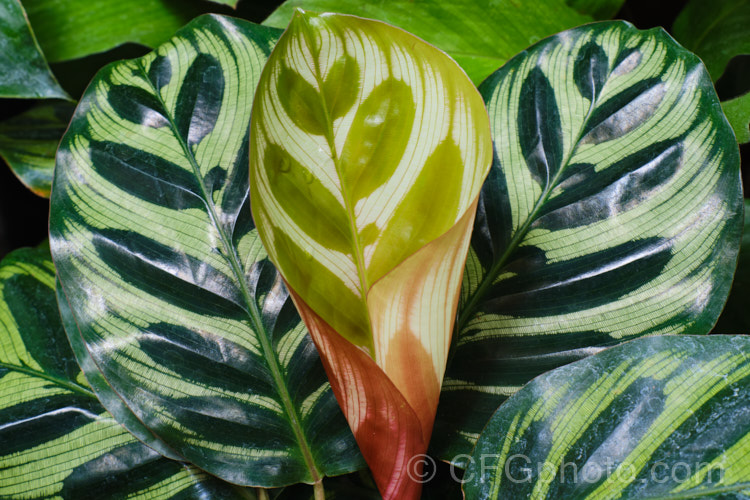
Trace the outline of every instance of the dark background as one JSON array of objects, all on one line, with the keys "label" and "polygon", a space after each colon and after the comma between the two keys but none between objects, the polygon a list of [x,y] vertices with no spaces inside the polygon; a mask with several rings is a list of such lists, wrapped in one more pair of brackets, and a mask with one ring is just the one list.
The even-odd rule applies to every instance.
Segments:
[{"label": "dark background", "polygon": [[[15,248],[37,245],[47,237],[49,201],[31,193],[16,178],[4,162],[0,158],[0,258]],[[53,64],[52,69],[62,85],[71,96],[78,98],[98,68],[111,61],[141,56],[151,50],[138,45],[128,44],[107,52],[72,61]],[[643,29],[659,26],[669,29],[686,2],[682,0],[628,0],[616,17],[630,21],[637,27]],[[731,61],[726,73],[716,84],[720,98],[724,100],[740,95],[750,88],[750,79],[742,79],[737,75],[750,73],[750,56],[741,56]],[[205,3],[205,10],[234,16],[260,22],[268,16],[281,1],[241,0],[236,11],[216,4]],[[23,111],[38,101],[10,100],[2,99],[0,103],[0,121]],[[749,178],[750,143],[741,147],[743,178]]]}]

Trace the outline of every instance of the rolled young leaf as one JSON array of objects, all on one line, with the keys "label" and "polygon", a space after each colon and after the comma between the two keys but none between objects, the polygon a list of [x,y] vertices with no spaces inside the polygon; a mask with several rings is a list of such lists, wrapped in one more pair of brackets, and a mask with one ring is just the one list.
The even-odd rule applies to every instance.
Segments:
[{"label": "rolled young leaf", "polygon": [[8,254],[0,264],[0,472],[0,498],[74,498],[103,499],[137,497],[153,499],[190,498],[207,495],[213,498],[253,498],[252,492],[223,482],[189,465],[164,458],[123,429],[99,403],[87,383],[72,353],[61,324],[54,292],[55,274],[48,247],[21,249]]},{"label": "rolled young leaf", "polygon": [[50,244],[60,280],[66,331],[82,365],[104,405],[132,432],[145,440],[143,428],[175,455],[235,484],[274,487],[300,482],[316,483],[325,475],[335,475],[359,469],[365,465],[332,393],[317,354],[279,276],[267,258],[252,221],[248,193],[248,132],[253,94],[263,66],[280,32],[243,21],[220,16],[204,16],[192,22],[156,51],[139,59],[115,63],[100,71],[84,95],[59,148],[51,199]]},{"label": "rolled young leaf", "polygon": [[750,488],[750,336],[663,336],[637,339],[538,377],[504,403],[486,426],[470,458],[463,489],[468,499],[522,498],[545,499],[573,498],[590,500],[620,498],[747,498]]},{"label": "rolled young leaf", "polygon": [[297,13],[276,47],[263,72],[253,106],[250,149],[251,202],[254,218],[270,257],[281,272],[321,354],[330,381],[384,498],[417,498],[421,486],[409,478],[405,466],[411,458],[425,451],[431,434],[477,197],[491,160],[489,125],[481,97],[461,69],[446,55],[408,33],[379,22],[344,15]]},{"label": "rolled young leaf", "polygon": [[449,461],[468,453],[491,414],[506,398],[535,376],[625,340],[648,334],[709,333],[728,294],[739,247],[743,210],[738,148],[709,78],[699,59],[675,43],[662,29],[641,31],[624,22],[603,22],[569,30],[530,47],[499,70],[480,87],[489,109],[497,156],[482,193],[463,284],[457,333],[446,375],[436,426],[434,452]]}]

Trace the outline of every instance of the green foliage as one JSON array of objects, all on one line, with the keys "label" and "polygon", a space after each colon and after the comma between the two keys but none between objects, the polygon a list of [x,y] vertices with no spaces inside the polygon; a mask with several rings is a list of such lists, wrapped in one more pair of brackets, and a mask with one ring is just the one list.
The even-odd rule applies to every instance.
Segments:
[{"label": "green foliage", "polygon": [[625,2],[622,0],[567,0],[567,4],[580,13],[591,16],[598,20],[612,19],[615,16]]},{"label": "green foliage", "polygon": [[542,375],[514,395],[492,416],[469,459],[464,488],[468,498],[659,498],[705,498],[720,494],[743,496],[750,487],[750,423],[746,416],[750,401],[750,337],[713,336],[709,337],[665,337],[638,339]]},{"label": "green foliage", "polygon": [[19,0],[0,0],[0,68],[0,98],[68,98],[67,94],[60,87],[50,70],[29,24],[22,5]]},{"label": "green foliage", "polygon": [[[750,93],[719,103],[713,86],[734,56],[748,54],[748,1],[689,2],[673,25],[680,47],[661,30],[639,31],[622,21],[582,25],[633,8],[621,0],[483,0],[479,2],[288,0],[261,25],[225,16],[193,17],[211,8],[241,16],[264,9],[248,0],[111,2],[0,0],[0,154],[23,184],[40,196],[51,196],[49,247],[13,251],[0,265],[0,498],[380,498],[418,498],[422,480],[424,499],[469,498],[744,498],[750,495],[748,337],[695,337],[711,330],[732,287],[726,310],[715,328],[720,333],[747,334],[747,232],[738,258],[743,210],[737,142],[750,142]],[[130,41],[157,48],[142,58],[109,64],[96,75],[73,114],[73,104],[55,79],[71,65],[95,64],[90,56]],[[346,16],[302,15],[316,26],[290,29],[272,64],[265,64],[296,6],[378,19],[412,32],[456,59],[478,86],[486,108],[464,76],[436,77],[459,69],[443,54],[388,26]],[[469,159],[487,138],[463,115],[474,100],[450,96],[455,88],[477,100],[469,115],[489,121],[495,161],[476,201],[484,171]],[[450,463],[431,468],[430,457],[412,456],[435,408],[421,389],[425,372],[439,372],[433,401],[440,400],[429,453]],[[403,495],[380,480],[395,463],[415,486]],[[367,318],[361,332],[341,327],[353,316]],[[425,271],[433,264],[442,266],[434,278]],[[733,84],[748,78],[733,68]],[[365,299],[346,300],[355,288]]]},{"label": "green foliage", "polygon": [[197,7],[197,2],[185,1],[176,6],[174,2],[162,0],[122,0],[114,2],[105,0],[68,0],[63,2],[56,0],[24,0],[30,22],[33,27],[48,61],[55,62],[79,58],[87,55],[105,51],[124,43],[129,42],[155,47],[169,39],[177,30],[201,12]]},{"label": "green foliage", "polygon": [[[446,373],[433,449],[444,460],[469,451],[494,408],[533,377],[590,354],[592,350],[643,335],[692,333],[707,334],[718,317],[728,293],[741,229],[742,200],[737,146],[721,113],[709,78],[695,56],[678,46],[661,30],[641,32],[624,23],[601,23],[574,29],[530,47],[490,77],[480,87],[489,109],[497,158],[483,191],[466,271],[452,360]],[[462,412],[468,406],[489,410]]]},{"label": "green foliage", "polygon": [[750,54],[750,0],[691,0],[682,11],[673,26],[674,35],[686,48],[696,53],[703,61],[715,82],[724,72],[726,66],[733,57],[743,54]]},{"label": "green foliage", "polygon": [[738,142],[742,144],[750,142],[750,92],[744,95],[727,101],[722,102],[722,108],[735,133]]},{"label": "green foliage", "polygon": [[180,494],[190,498],[201,493],[212,498],[253,498],[251,490],[244,492],[201,471],[192,465],[164,458],[123,429],[101,405],[87,383],[66,340],[55,298],[55,271],[47,246],[34,249],[21,249],[11,253],[0,262],[0,467],[3,471],[0,480],[0,497],[5,498],[89,498],[106,499],[130,495],[154,499],[165,499]]},{"label": "green foliage", "polygon": [[37,195],[48,198],[50,193],[57,147],[61,137],[67,127],[75,106],[69,102],[56,102],[37,105],[29,110],[0,123],[0,154],[23,184]]},{"label": "green foliage", "polygon": [[381,20],[409,31],[446,52],[458,62],[477,86],[507,60],[530,44],[565,29],[592,21],[592,17],[581,14],[567,5],[564,0],[541,0],[518,2],[509,0],[495,1],[485,0],[465,2],[457,2],[442,0],[382,0],[373,2],[366,0],[288,0],[263,23],[280,29],[287,26],[296,7],[322,12],[337,12]]},{"label": "green foliage", "polygon": [[131,411],[144,427],[179,456],[232,483],[267,487],[319,481],[319,477],[357,470],[361,459],[339,412],[305,330],[263,248],[250,218],[247,182],[248,124],[253,93],[265,61],[279,34],[276,30],[228,18],[206,16],[197,18],[156,51],[143,58],[110,65],[95,77],[61,144],[54,179],[50,240],[61,286],[61,299],[70,307],[66,329],[74,347],[91,357],[89,377],[101,375],[108,384],[91,384],[111,413]]}]

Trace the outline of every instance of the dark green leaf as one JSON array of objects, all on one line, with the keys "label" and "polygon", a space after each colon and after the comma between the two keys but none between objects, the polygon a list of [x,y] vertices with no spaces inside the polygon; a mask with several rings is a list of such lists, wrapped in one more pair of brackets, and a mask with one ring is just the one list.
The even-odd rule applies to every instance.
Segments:
[{"label": "dark green leaf", "polygon": [[591,16],[598,20],[604,20],[613,18],[625,2],[624,0],[567,0],[567,4],[573,8],[579,13]]},{"label": "dark green leaf", "polygon": [[589,499],[612,498],[747,498],[750,487],[750,337],[724,337],[664,336],[638,339],[538,377],[503,404],[487,425],[470,457],[464,487],[467,498],[478,499],[490,498]]},{"label": "dark green leaf", "polygon": [[0,123],[0,154],[23,184],[37,195],[48,198],[50,191],[57,147],[73,113],[74,105],[66,101],[52,104],[41,104],[23,113]]},{"label": "dark green leaf", "polygon": [[730,60],[737,55],[750,53],[750,0],[691,0],[674,22],[673,31],[675,38],[687,48],[701,57],[714,81],[721,76]]},{"label": "dark green leaf", "polygon": [[280,33],[276,30],[221,16],[205,16],[194,21],[167,43],[145,57],[110,65],[97,75],[83,98],[59,149],[51,204],[51,247],[59,271],[61,300],[67,303],[66,330],[96,393],[106,407],[130,430],[146,440],[145,432],[181,457],[218,476],[238,484],[272,487],[311,481],[361,468],[364,464],[332,394],[316,352],[280,278],[266,256],[251,219],[248,192],[248,132],[253,95],[262,67]]},{"label": "dark green leaf", "polygon": [[707,333],[714,324],[727,296],[739,244],[742,214],[738,148],[701,61],[674,43],[661,29],[642,32],[623,22],[604,22],[570,30],[539,43],[506,64],[480,87],[487,103],[494,134],[497,159],[483,188],[464,279],[457,328],[442,391],[433,443],[436,455],[448,460],[468,451],[489,417],[501,403],[533,377],[596,352],[599,348],[647,334]]},{"label": "dark green leaf", "polygon": [[32,31],[22,5],[19,0],[0,0],[0,66],[2,70],[0,74],[0,98],[68,98],[67,94],[59,85],[50,70]]},{"label": "dark green leaf", "polygon": [[208,0],[208,1],[219,4],[225,5],[236,9],[238,2],[239,4],[239,0]]},{"label": "dark green leaf", "polygon": [[222,482],[189,465],[164,458],[126,432],[99,403],[86,382],[71,351],[61,324],[54,292],[54,268],[47,248],[17,250],[8,255],[0,264],[0,472],[0,498],[69,498],[106,499],[136,496],[143,498],[195,498],[203,494],[215,498],[253,498],[252,493]]},{"label": "dark green leaf", "polygon": [[394,0],[373,2],[365,0],[288,0],[263,22],[271,27],[286,28],[296,7],[322,12],[337,12],[381,20],[404,29],[445,51],[459,63],[476,85],[511,57],[532,43],[544,37],[568,28],[591,21],[591,16],[579,14],[563,0],[540,0],[519,2],[483,0],[467,2],[454,2],[443,0]]}]

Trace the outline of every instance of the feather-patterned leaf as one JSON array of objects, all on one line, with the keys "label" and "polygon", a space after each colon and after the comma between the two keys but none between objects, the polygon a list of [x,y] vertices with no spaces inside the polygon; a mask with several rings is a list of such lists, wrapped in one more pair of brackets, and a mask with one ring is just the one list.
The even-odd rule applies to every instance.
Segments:
[{"label": "feather-patterned leaf", "polygon": [[103,499],[137,497],[154,499],[193,498],[204,495],[214,498],[254,498],[253,493],[222,482],[187,464],[166,459],[125,431],[100,404],[86,382],[69,347],[59,316],[54,292],[55,276],[48,248],[14,250],[0,264],[0,498],[74,498]]},{"label": "feather-patterned leaf", "polygon": [[750,337],[694,336],[663,336],[638,339],[545,374],[531,382],[502,405],[482,433],[469,461],[464,488],[467,498],[478,499],[512,498],[557,499],[562,498],[597,499],[626,498],[747,498],[750,488]]},{"label": "feather-patterned leaf", "polygon": [[[51,246],[61,285],[61,299],[70,306],[66,330],[103,404],[135,434],[147,431],[173,453],[232,483],[269,487],[320,480],[322,476],[348,472],[363,467],[361,456],[338,408],[314,348],[278,274],[268,260],[252,221],[248,193],[248,132],[253,94],[262,68],[279,32],[222,16],[204,16],[191,23],[166,44],[143,58],[112,64],[99,73],[84,96],[59,149],[51,200]],[[131,424],[128,411],[143,424]]]},{"label": "feather-patterned leaf", "polygon": [[482,192],[463,284],[457,331],[441,398],[434,443],[436,454],[447,460],[468,451],[492,412],[511,394],[535,376],[619,342],[648,334],[707,333],[715,322],[727,296],[738,251],[743,212],[738,149],[706,71],[697,58],[679,46],[661,30],[639,31],[624,22],[604,22],[570,30],[538,43],[509,62],[480,87],[490,112],[497,157]]},{"label": "feather-patterned leaf", "polygon": [[479,189],[491,162],[491,146],[487,116],[478,92],[457,65],[437,49],[402,31],[379,22],[338,14],[297,13],[266,65],[253,106],[250,148],[250,182],[253,214],[271,259],[279,268],[316,343],[335,392],[384,498],[414,498],[421,486],[408,478],[403,465],[414,455],[424,452],[430,437],[458,296],[458,291]]},{"label": "feather-patterned leaf", "polygon": [[23,113],[0,123],[0,154],[23,184],[37,195],[48,198],[50,193],[57,147],[72,115],[74,108],[73,103],[61,102],[59,103],[38,105]]}]

